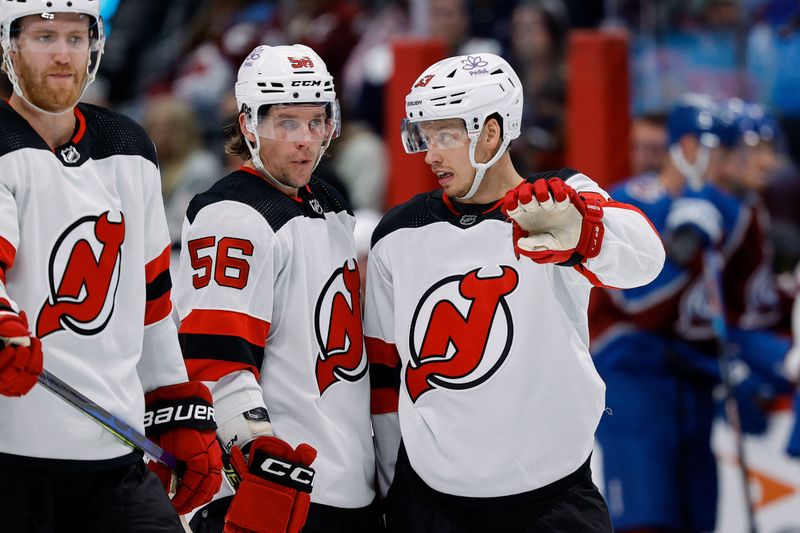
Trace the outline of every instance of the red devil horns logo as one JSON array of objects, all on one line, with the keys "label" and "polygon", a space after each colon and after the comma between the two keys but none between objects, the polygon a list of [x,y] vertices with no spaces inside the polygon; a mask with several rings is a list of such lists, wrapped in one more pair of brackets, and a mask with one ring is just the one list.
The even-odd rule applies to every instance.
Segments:
[{"label": "red devil horns logo", "polygon": [[[105,328],[113,312],[114,298],[119,281],[122,247],[125,235],[124,216],[117,223],[108,220],[109,211],[99,216],[89,216],[81,218],[65,230],[54,245],[49,262],[50,297],[45,302],[38,316],[36,335],[41,338],[49,334],[66,328],[83,335],[95,334]],[[63,271],[56,272],[57,266],[64,264]],[[99,249],[99,258],[94,250]]]},{"label": "red devil horns logo", "polygon": [[[435,387],[454,389],[464,389],[474,387],[488,379],[502,364],[509,351],[513,334],[513,325],[510,312],[505,297],[515,289],[518,283],[518,273],[510,266],[502,266],[500,276],[481,278],[477,276],[478,268],[462,276],[453,276],[443,279],[426,292],[417,308],[412,322],[410,343],[412,364],[406,366],[405,381],[411,401],[416,401],[421,395]],[[452,301],[441,299],[433,304],[420,349],[417,354],[415,339],[416,324],[423,308],[430,308],[429,299],[438,297],[433,294],[443,286],[456,283],[460,296],[471,303],[465,318]],[[496,352],[496,359],[490,367],[480,372],[476,372],[481,365],[487,349],[498,309],[502,309],[501,317],[505,321],[505,341]],[[469,376],[476,376],[466,381],[462,380]]]},{"label": "red devil horns logo", "polygon": [[357,262],[353,259],[353,268],[349,269],[347,261],[335,271],[322,290],[315,307],[315,327],[317,340],[320,350],[316,363],[316,375],[320,396],[330,386],[340,380],[354,382],[365,376],[368,369],[364,352],[360,295],[360,277]]}]

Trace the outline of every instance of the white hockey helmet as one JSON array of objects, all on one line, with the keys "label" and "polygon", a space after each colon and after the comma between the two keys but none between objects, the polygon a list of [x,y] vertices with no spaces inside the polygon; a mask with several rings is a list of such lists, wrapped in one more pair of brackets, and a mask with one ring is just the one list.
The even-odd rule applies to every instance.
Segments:
[{"label": "white hockey helmet", "polygon": [[[240,67],[235,88],[235,94],[239,111],[245,113],[247,130],[255,136],[255,143],[247,142],[255,166],[270,179],[278,183],[264,167],[259,154],[261,137],[274,138],[266,121],[267,111],[272,105],[323,104],[326,111],[326,119],[322,135],[313,139],[322,142],[320,153],[314,167],[318,163],[332,139],[338,137],[341,127],[341,117],[333,80],[324,62],[315,51],[304,45],[295,44],[278,46],[259,45],[249,54]],[[290,136],[284,140],[296,140]]]},{"label": "white hockey helmet", "polygon": [[62,13],[72,13],[90,17],[90,41],[89,45],[90,59],[87,65],[87,76],[83,90],[94,80],[100,63],[105,41],[105,34],[102,20],[100,16],[100,0],[0,0],[0,44],[3,50],[3,67],[16,93],[32,106],[47,114],[58,115],[71,110],[71,106],[60,113],[54,113],[42,110],[30,102],[19,87],[18,78],[9,55],[13,44],[14,32],[18,30],[14,23],[24,17],[32,15],[40,15],[45,19],[52,20],[53,14]]},{"label": "white hockey helmet", "polygon": [[296,45],[273,46],[261,45],[255,48],[244,61],[239,69],[235,91],[238,109],[248,114],[248,124],[254,127],[248,130],[254,133],[258,118],[257,111],[264,106],[279,104],[325,104],[334,126],[331,139],[339,135],[341,123],[339,109],[332,77],[322,59],[308,46]]},{"label": "white hockey helmet", "polygon": [[[476,193],[486,170],[500,159],[512,140],[520,136],[523,101],[523,95],[521,83],[515,71],[503,58],[491,53],[456,56],[437,62],[424,71],[415,82],[405,100],[406,115],[401,126],[401,136],[406,153],[425,152],[428,148],[424,135],[419,129],[419,123],[435,120],[458,119],[463,121],[470,141],[469,154],[471,164],[476,170],[476,176],[469,191],[460,199],[469,199]],[[499,115],[503,134],[502,142],[496,154],[487,163],[476,163],[475,158],[475,148],[486,120],[495,113]]]}]

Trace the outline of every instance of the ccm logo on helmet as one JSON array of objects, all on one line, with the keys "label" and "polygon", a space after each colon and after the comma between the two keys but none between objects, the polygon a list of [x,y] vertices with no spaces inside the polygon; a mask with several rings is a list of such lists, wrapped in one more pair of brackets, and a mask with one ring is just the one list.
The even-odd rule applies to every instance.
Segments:
[{"label": "ccm logo on helmet", "polygon": [[292,81],[291,85],[295,87],[298,86],[319,86],[323,83],[319,80],[295,80],[297,81]]}]

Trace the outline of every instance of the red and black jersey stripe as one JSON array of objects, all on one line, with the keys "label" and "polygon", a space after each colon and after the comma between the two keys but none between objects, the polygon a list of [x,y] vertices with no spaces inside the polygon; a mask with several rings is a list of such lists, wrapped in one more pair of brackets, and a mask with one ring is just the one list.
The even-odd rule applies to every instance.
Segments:
[{"label": "red and black jersey stripe", "polygon": [[258,378],[262,366],[266,341],[270,326],[269,322],[251,316],[244,313],[232,311],[195,309],[182,321],[179,330],[179,340],[191,380],[215,381],[227,374],[240,370],[249,370]]},{"label": "red and black jersey stripe", "polygon": [[369,364],[371,395],[371,411],[372,415],[396,412],[398,408],[401,364],[396,346],[379,339],[365,336],[365,343]]},{"label": "red and black jersey stripe", "polygon": [[172,284],[169,271],[170,255],[170,249],[168,246],[159,256],[148,263],[145,267],[146,295],[145,320],[145,326],[158,322],[166,317],[170,314],[172,307],[170,296]]}]

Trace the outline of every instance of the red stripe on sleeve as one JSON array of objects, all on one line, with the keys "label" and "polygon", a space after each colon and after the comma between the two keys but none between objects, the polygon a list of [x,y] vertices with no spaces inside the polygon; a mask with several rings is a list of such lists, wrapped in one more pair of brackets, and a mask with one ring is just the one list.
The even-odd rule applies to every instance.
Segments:
[{"label": "red stripe on sleeve", "polygon": [[581,274],[588,279],[593,286],[611,289],[618,289],[615,287],[603,284],[596,275],[588,269],[582,264],[579,264],[572,267]]},{"label": "red stripe on sleeve", "polygon": [[245,370],[252,372],[258,381],[259,377],[259,372],[254,366],[241,363],[208,359],[187,359],[185,362],[189,379],[193,381],[217,381],[223,377],[234,372]]},{"label": "red stripe on sleeve", "polygon": [[365,344],[369,363],[382,364],[392,367],[396,367],[400,366],[400,359],[395,345],[376,338],[364,336]]},{"label": "red stripe on sleeve", "polygon": [[150,283],[157,278],[160,274],[169,269],[170,261],[170,246],[167,246],[159,256],[146,264],[145,269],[146,283]]},{"label": "red stripe on sleeve", "polygon": [[145,326],[158,322],[169,315],[172,309],[172,304],[170,298],[170,291],[168,291],[155,300],[146,302],[145,311],[145,317],[144,322]]},{"label": "red stripe on sleeve", "polygon": [[396,389],[387,388],[371,389],[371,404],[370,406],[371,414],[376,415],[397,412],[399,395]]},{"label": "red stripe on sleeve", "polygon": [[230,335],[242,338],[248,342],[263,348],[270,328],[270,323],[243,313],[231,311],[195,309],[182,321],[179,329],[179,333],[222,335]]}]

